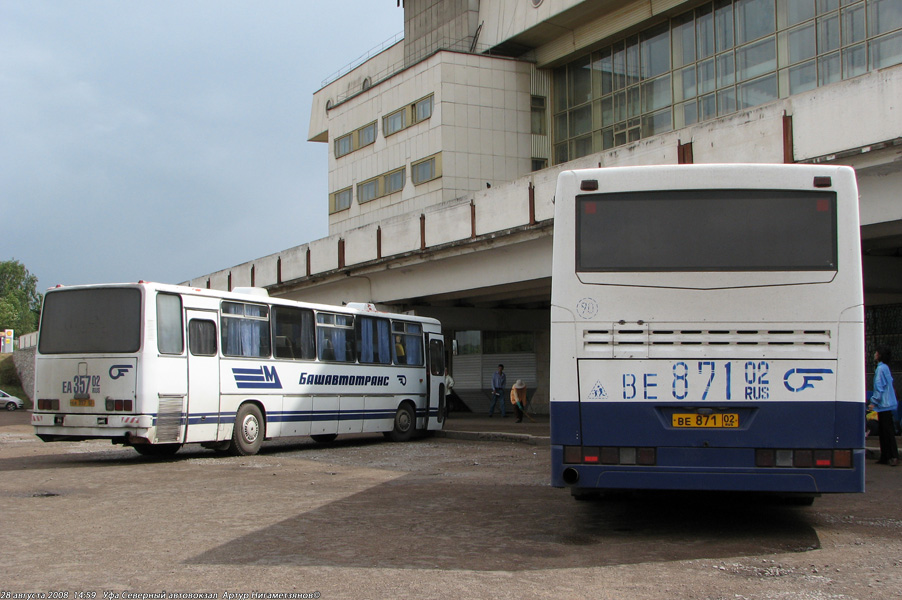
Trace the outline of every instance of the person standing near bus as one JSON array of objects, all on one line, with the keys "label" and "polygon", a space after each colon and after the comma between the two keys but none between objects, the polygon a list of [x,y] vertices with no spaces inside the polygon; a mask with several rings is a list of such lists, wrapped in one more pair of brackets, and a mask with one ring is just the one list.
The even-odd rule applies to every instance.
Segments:
[{"label": "person standing near bus", "polygon": [[893,387],[893,378],[887,363],[892,359],[889,349],[882,348],[875,351],[874,358],[876,365],[873,390],[870,407],[878,413],[879,435],[881,452],[878,463],[894,466],[898,465],[898,449],[895,438],[893,415],[898,403]]},{"label": "person standing near bus", "polygon": [[518,423],[522,422],[525,410],[527,397],[527,392],[525,383],[521,380],[518,379],[512,387],[510,397],[511,404],[513,405],[516,415],[516,422]]},{"label": "person standing near bus", "polygon": [[506,403],[501,400],[506,382],[506,376],[504,373],[504,365],[499,363],[497,370],[493,375],[492,380],[492,400],[489,412],[489,417],[493,416],[496,403],[500,402],[500,409],[503,418],[506,418]]}]

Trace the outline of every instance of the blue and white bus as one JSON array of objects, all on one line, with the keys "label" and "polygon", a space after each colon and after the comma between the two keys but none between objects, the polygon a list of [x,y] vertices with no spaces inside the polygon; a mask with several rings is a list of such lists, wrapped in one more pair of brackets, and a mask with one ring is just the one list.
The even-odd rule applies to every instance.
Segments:
[{"label": "blue and white bus", "polygon": [[444,414],[444,344],[440,323],[435,319],[379,312],[370,303],[337,307],[270,298],[263,288],[243,288],[230,293],[179,286],[141,282],[132,284],[91,285],[53,288],[44,297],[36,360],[36,401],[32,421],[37,436],[46,442],[103,439],[134,447],[140,454],[171,455],[186,442],[237,455],[255,454],[266,439],[290,436],[310,436],[317,441],[332,441],[338,434],[381,432],[394,441],[407,441],[415,432],[442,429]]},{"label": "blue and white bus", "polygon": [[853,170],[848,167],[738,164],[611,168],[568,171],[559,176],[556,193],[551,325],[551,409],[552,485],[569,488],[577,499],[607,490],[720,490],[782,492],[806,502],[822,493],[864,491],[864,318],[857,187]]}]

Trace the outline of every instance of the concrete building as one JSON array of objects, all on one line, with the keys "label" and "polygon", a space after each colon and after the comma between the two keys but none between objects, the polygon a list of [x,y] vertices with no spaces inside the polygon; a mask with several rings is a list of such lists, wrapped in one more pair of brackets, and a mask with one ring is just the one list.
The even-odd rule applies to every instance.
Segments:
[{"label": "concrete building", "polygon": [[448,359],[460,393],[479,407],[497,364],[505,363],[509,379],[522,378],[536,392],[531,404],[540,411],[547,406],[551,256],[554,184],[559,171],[578,167],[717,162],[804,162],[846,164],[855,167],[859,178],[869,344],[890,343],[902,358],[902,139],[902,1],[882,0],[400,0],[405,16],[404,38],[331,78],[314,94],[308,137],[329,152],[329,195],[320,208],[329,211],[329,236],[191,280],[190,285],[223,289],[249,285],[268,287],[272,295],[323,302],[365,301],[441,319],[453,349]]}]

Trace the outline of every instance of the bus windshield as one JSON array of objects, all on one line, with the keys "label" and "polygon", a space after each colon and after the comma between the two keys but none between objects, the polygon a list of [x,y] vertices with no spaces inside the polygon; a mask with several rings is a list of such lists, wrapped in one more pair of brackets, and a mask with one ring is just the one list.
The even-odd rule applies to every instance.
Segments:
[{"label": "bus windshield", "polygon": [[837,259],[836,234],[836,194],[827,191],[755,190],[668,190],[582,195],[577,198],[577,272],[618,271],[812,271],[835,270]]},{"label": "bus windshield", "polygon": [[39,350],[43,354],[106,353],[136,353],[140,347],[141,317],[141,291],[134,288],[99,288],[55,291],[46,294],[43,306]]}]

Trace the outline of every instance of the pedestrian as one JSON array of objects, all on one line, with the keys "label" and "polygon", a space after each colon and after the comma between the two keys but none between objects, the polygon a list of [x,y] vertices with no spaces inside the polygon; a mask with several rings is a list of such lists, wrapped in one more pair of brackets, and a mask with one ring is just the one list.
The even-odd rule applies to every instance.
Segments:
[{"label": "pedestrian", "polygon": [[504,390],[506,382],[506,376],[504,373],[504,364],[498,364],[497,371],[493,374],[492,381],[492,399],[489,411],[489,417],[492,417],[494,412],[496,403],[500,403],[500,410],[503,418],[506,418],[506,404],[501,400]]},{"label": "pedestrian", "polygon": [[444,417],[445,415],[446,419],[449,413],[452,400],[452,390],[454,386],[454,381],[452,377],[448,368],[446,366],[445,371],[445,412]]},{"label": "pedestrian", "polygon": [[874,379],[873,394],[868,407],[877,412],[878,418],[878,428],[880,443],[880,456],[878,463],[894,466],[898,465],[898,448],[896,442],[893,418],[894,412],[898,404],[893,387],[893,379],[888,364],[891,360],[891,355],[889,349],[881,348],[874,353],[874,360],[876,364]]},{"label": "pedestrian", "polygon": [[513,386],[511,390],[510,399],[516,413],[516,422],[518,423],[522,422],[526,406],[527,392],[525,383],[521,380],[518,379]]}]

